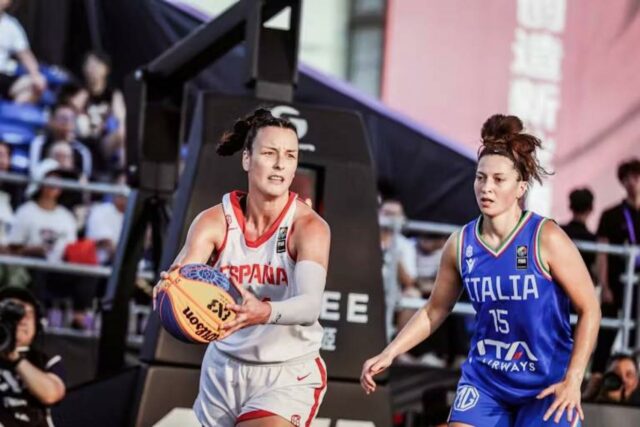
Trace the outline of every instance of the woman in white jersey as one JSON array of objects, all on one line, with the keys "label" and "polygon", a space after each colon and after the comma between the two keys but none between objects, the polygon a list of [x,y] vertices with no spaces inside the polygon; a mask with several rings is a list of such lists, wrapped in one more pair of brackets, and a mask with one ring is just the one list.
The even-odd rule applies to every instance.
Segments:
[{"label": "woman in white jersey", "polygon": [[319,352],[323,332],[318,320],[320,312],[328,262],[330,239],[329,227],[321,217],[289,191],[298,163],[298,140],[295,127],[288,120],[272,116],[269,110],[259,108],[251,115],[237,121],[232,131],[225,133],[217,150],[218,154],[226,156],[242,150],[242,166],[248,176],[248,193],[234,191],[225,195],[221,203],[200,213],[193,221],[184,246],[174,261],[173,269],[188,263],[208,263],[223,271],[241,290],[243,301],[242,306],[230,306],[237,314],[236,320],[228,323],[220,339],[210,344],[202,362],[199,394],[194,405],[197,418],[205,426],[271,427],[310,426],[326,391],[326,369]]}]

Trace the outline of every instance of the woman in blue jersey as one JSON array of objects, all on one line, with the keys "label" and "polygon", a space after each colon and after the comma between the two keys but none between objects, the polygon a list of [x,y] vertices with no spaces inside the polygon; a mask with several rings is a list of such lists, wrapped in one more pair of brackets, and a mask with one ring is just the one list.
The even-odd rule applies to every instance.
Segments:
[{"label": "woman in blue jersey", "polygon": [[[515,116],[494,115],[483,125],[474,190],[482,215],[451,236],[446,244],[432,296],[391,343],[378,355],[366,361],[362,369],[361,384],[367,393],[375,391],[374,376],[387,368],[398,354],[404,353],[431,335],[445,320],[464,288],[476,311],[476,325],[468,358],[464,364],[449,422],[452,427],[481,426],[511,427],[551,425],[576,426],[584,418],[580,402],[580,385],[599,329],[600,311],[590,276],[575,246],[556,223],[519,207],[533,179],[540,182],[546,172],[538,163],[535,152],[542,144],[536,137],[523,132],[522,122]],[[573,343],[569,320],[569,304],[575,307],[579,318]]]}]

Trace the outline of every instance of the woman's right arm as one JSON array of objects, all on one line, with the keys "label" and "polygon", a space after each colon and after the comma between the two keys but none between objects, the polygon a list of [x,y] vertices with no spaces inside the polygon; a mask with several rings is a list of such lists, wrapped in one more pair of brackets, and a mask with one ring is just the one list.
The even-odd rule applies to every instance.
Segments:
[{"label": "woman's right arm", "polygon": [[446,242],[435,283],[435,287],[427,303],[417,312],[389,345],[378,355],[366,361],[363,367],[361,378],[361,385],[367,393],[375,391],[375,383],[372,377],[385,370],[392,362],[395,357],[409,350],[427,338],[440,326],[451,311],[460,295],[462,288],[457,262],[456,246],[458,233],[453,233]]},{"label": "woman's right arm", "polygon": [[198,263],[206,263],[209,259],[214,251],[219,249],[225,237],[226,229],[226,223],[223,211],[221,205],[217,205],[200,213],[193,221],[188,232],[185,243],[167,272],[161,272],[159,281],[153,289],[153,304],[155,310],[155,301],[158,291],[165,285],[163,282],[168,276],[169,272],[185,264]]}]

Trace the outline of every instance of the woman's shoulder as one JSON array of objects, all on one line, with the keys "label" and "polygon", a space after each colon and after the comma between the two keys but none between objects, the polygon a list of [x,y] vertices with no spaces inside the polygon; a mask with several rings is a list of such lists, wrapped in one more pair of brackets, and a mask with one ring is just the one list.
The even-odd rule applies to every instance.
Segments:
[{"label": "woman's shoulder", "polygon": [[296,213],[293,222],[294,231],[308,233],[330,234],[330,228],[328,224],[317,212],[304,202],[298,199],[296,202]]}]

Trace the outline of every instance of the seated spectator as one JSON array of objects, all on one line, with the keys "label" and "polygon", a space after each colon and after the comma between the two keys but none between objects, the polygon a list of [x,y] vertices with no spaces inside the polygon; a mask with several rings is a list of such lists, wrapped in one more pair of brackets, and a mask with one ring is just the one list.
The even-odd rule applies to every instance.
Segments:
[{"label": "seated spectator", "polygon": [[110,172],[123,166],[125,129],[125,105],[123,93],[109,85],[109,77],[111,70],[111,64],[108,56],[98,52],[90,52],[86,55],[83,65],[83,73],[86,87],[89,93],[89,97],[86,109],[90,122],[89,133],[86,139],[88,145],[95,147],[94,152],[96,163],[96,179],[110,181],[114,178]]},{"label": "seated spectator", "polygon": [[447,238],[447,235],[427,234],[418,237],[416,242],[417,258],[417,284],[424,298],[428,298],[431,294],[439,266],[443,248]]},{"label": "seated spectator", "polygon": [[[30,48],[27,37],[23,28],[17,20],[6,12],[11,4],[11,0],[0,0],[0,97],[9,98],[19,103],[36,102],[47,87],[46,80],[39,70],[38,63]],[[17,64],[11,59],[14,55],[29,73],[21,77],[16,75]]]},{"label": "seated spectator", "polygon": [[[381,225],[380,232],[380,242],[383,255],[383,279],[385,291],[386,315],[388,334],[392,332],[395,308],[402,295],[409,296],[419,296],[419,292],[416,287],[416,252],[415,245],[406,237],[401,234],[395,234],[392,226]],[[405,217],[403,208],[400,201],[389,199],[382,202],[379,212],[380,221],[404,221]],[[398,313],[398,329],[400,329],[413,314],[413,310],[403,310]]]},{"label": "seated spectator", "polygon": [[[60,262],[67,244],[76,241],[77,224],[74,216],[65,208],[58,203],[62,190],[53,186],[30,183],[26,190],[26,194],[29,200],[17,209],[14,222],[9,235],[8,242],[12,252],[19,255],[45,258],[50,261]],[[52,159],[45,159],[35,169],[34,178],[39,179],[68,176],[68,172],[61,169],[59,163]]]},{"label": "seated spectator", "polygon": [[[120,195],[114,195],[112,201],[94,204],[90,209],[87,220],[86,231],[87,237],[97,242],[98,250],[98,257],[100,264],[107,265],[111,263],[115,254],[124,219],[124,214],[126,209],[127,197]],[[124,186],[126,183],[126,176],[124,172],[120,172],[114,184]]]},{"label": "seated spectator", "polygon": [[[594,199],[593,194],[588,188],[580,188],[572,190],[569,196],[570,208],[572,214],[572,218],[567,224],[560,226],[571,239],[595,242],[596,238],[595,234],[588,230],[586,223],[593,210],[593,203]],[[580,252],[586,266],[593,272],[595,265],[595,260],[596,256],[594,252],[581,251]]]},{"label": "seated spectator", "polygon": [[[6,181],[0,181],[0,193],[5,194],[13,211],[24,201],[24,184],[19,184]],[[1,140],[0,141],[0,172],[11,173],[11,145]]]},{"label": "seated spectator", "polygon": [[[7,242],[7,238],[9,230],[13,221],[14,216],[13,207],[11,201],[11,195],[5,189],[6,182],[0,182],[0,252],[4,252]],[[0,142],[0,172],[9,172],[10,162],[10,148],[8,144]]]},{"label": "seated spectator", "polygon": [[640,392],[638,370],[638,366],[636,361],[631,355],[618,354],[611,357],[609,364],[609,368],[604,376],[600,390],[596,401],[606,403],[621,403],[633,405],[640,405]]},{"label": "seated spectator", "polygon": [[30,162],[30,175],[33,176],[36,167],[46,156],[51,146],[58,142],[62,142],[68,144],[73,151],[75,168],[85,177],[90,177],[92,172],[92,160],[91,153],[87,147],[76,139],[75,131],[76,115],[73,108],[64,104],[58,104],[53,107],[45,135],[37,136],[31,143],[29,152]]},{"label": "seated spectator", "polygon": [[53,426],[49,408],[63,399],[66,393],[64,369],[60,355],[50,356],[41,351],[36,344],[36,339],[43,331],[43,315],[40,304],[30,292],[23,288],[7,287],[0,290],[0,302],[1,310],[13,309],[22,310],[23,314],[15,331],[15,346],[7,351],[0,352],[0,426],[24,426],[47,427]]},{"label": "seated spectator", "polygon": [[[70,81],[70,82],[63,84],[58,91],[57,98],[58,103],[71,106],[74,110],[78,117],[78,136],[81,137],[85,134],[81,129],[86,129],[87,133],[89,120],[85,113],[89,95],[87,90],[77,83]],[[82,121],[80,119],[82,115],[84,117]],[[84,122],[84,118],[86,118],[86,123]]]},{"label": "seated spectator", "polygon": [[[31,200],[19,207],[9,237],[9,247],[12,252],[18,255],[44,258],[51,262],[77,261],[84,246],[77,246],[70,251],[66,248],[77,241],[77,221],[73,214],[59,202],[62,193],[61,189],[53,186],[31,183],[27,188],[26,193]],[[50,306],[56,301],[70,297],[73,304],[73,323],[79,327],[84,327],[84,320],[95,296],[95,281],[93,277],[81,278],[68,274],[38,271],[32,271],[33,281],[32,285],[38,298]],[[68,178],[73,175],[60,167],[59,163],[52,159],[44,159],[36,169],[35,179],[39,179],[56,177],[61,178]]]},{"label": "seated spectator", "polygon": [[77,172],[81,172],[76,168],[74,154],[71,145],[64,141],[57,141],[52,144],[49,148],[47,153],[46,158],[50,158],[57,161],[62,169]]},{"label": "seated spectator", "polygon": [[[467,337],[464,320],[461,316],[454,315],[447,318],[430,339],[415,346],[409,353],[416,358],[420,359],[421,364],[434,367],[443,368],[449,366],[455,366],[462,359],[466,359],[468,348],[466,339],[461,339]],[[443,248],[448,236],[435,234],[426,234],[418,237],[416,242],[417,258],[417,285],[423,298],[429,298],[432,292],[439,266]]]}]

